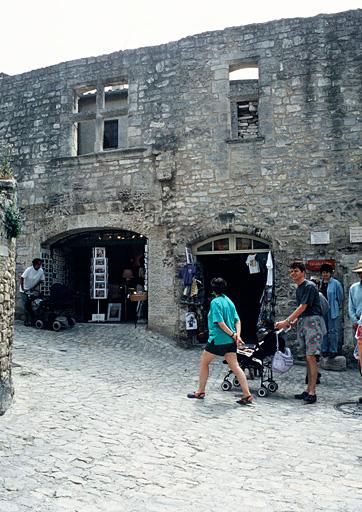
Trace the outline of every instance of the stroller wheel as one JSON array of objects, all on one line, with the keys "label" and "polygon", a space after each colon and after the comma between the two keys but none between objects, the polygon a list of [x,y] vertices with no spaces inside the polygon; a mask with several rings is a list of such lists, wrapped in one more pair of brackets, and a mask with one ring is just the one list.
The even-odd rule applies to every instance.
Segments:
[{"label": "stroller wheel", "polygon": [[257,392],[258,396],[261,397],[266,397],[268,394],[268,390],[264,387],[260,387]]},{"label": "stroller wheel", "polygon": [[43,329],[44,325],[44,323],[41,319],[37,319],[35,323],[35,327],[38,329]]},{"label": "stroller wheel", "polygon": [[268,390],[272,393],[274,393],[278,388],[278,384],[274,382],[270,382],[268,385]]},{"label": "stroller wheel", "polygon": [[60,331],[60,330],[62,326],[62,325],[59,321],[55,320],[52,325],[53,330],[56,331]]},{"label": "stroller wheel", "polygon": [[69,327],[73,327],[76,323],[76,321],[73,317],[69,317],[68,320]]},{"label": "stroller wheel", "polygon": [[231,390],[232,386],[231,382],[227,379],[223,381],[221,385],[221,389],[224,391],[228,391]]},{"label": "stroller wheel", "polygon": [[234,377],[233,382],[233,386],[237,388],[240,387],[240,383],[236,377]]}]

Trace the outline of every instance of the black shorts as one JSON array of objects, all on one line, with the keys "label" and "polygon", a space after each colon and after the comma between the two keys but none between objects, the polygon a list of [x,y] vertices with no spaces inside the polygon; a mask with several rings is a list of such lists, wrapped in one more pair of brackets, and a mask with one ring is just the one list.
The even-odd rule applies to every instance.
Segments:
[{"label": "black shorts", "polygon": [[215,345],[214,341],[210,342],[207,342],[205,346],[205,351],[206,351],[212,354],[220,356],[224,356],[227,353],[236,353],[237,351],[237,346],[235,341],[231,343],[225,344]]}]

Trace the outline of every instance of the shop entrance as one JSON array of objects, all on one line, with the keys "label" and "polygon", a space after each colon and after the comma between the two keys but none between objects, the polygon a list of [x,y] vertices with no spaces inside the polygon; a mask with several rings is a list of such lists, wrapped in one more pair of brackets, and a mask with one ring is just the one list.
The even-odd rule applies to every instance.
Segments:
[{"label": "shop entrance", "polygon": [[[100,231],[89,231],[68,236],[54,243],[47,249],[42,249],[43,265],[46,278],[45,293],[49,292],[50,286],[55,283],[60,283],[68,287],[72,293],[75,317],[78,322],[87,322],[92,320],[92,315],[97,314],[104,315],[104,321],[123,322],[135,322],[138,303],[130,298],[136,292],[144,292],[147,288],[147,240],[143,235],[133,232],[121,230],[102,230]],[[143,319],[147,318],[147,304],[143,304]]]},{"label": "shop entrance", "polygon": [[221,277],[225,279],[228,285],[227,294],[234,303],[241,320],[241,337],[248,343],[255,343],[256,337],[256,329],[261,305],[260,301],[266,285],[267,277],[266,263],[269,250],[269,245],[266,241],[242,235],[228,235],[224,237],[214,237],[195,246],[194,253],[204,279],[206,301],[204,311],[207,315],[209,308],[207,302],[211,296],[210,282],[213,277]]}]

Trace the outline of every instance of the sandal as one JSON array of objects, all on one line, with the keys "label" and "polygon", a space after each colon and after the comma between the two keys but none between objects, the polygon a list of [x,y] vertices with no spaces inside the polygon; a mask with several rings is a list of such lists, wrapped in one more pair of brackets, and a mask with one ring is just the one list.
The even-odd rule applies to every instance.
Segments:
[{"label": "sandal", "polygon": [[236,401],[237,404],[242,405],[254,405],[253,400],[253,399],[252,395],[247,395],[249,396],[244,396],[240,398],[240,399]]},{"label": "sandal", "polygon": [[193,392],[194,393],[189,393],[187,394],[187,398],[204,399],[205,397],[205,393]]}]

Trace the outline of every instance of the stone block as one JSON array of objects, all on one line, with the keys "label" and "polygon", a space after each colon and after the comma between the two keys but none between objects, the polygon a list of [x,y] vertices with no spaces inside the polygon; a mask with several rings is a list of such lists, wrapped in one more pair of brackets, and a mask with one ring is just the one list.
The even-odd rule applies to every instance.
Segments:
[{"label": "stone block", "polygon": [[343,356],[338,356],[334,358],[324,357],[326,358],[322,357],[320,363],[321,368],[325,370],[338,371],[344,371],[347,369],[347,365],[346,358]]}]

